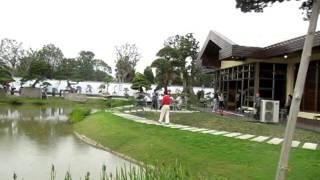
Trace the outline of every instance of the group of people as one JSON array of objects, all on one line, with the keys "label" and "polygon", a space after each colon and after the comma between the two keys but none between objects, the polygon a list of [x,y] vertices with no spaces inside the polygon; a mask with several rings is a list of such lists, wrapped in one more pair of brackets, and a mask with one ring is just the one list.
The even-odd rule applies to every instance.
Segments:
[{"label": "group of people", "polygon": [[[157,109],[161,108],[161,99],[163,99],[163,95],[161,96],[160,97],[156,91],[154,91],[154,94],[153,92],[151,103],[152,101],[152,107],[153,109]],[[170,103],[174,104],[174,108],[178,110],[181,110],[182,108],[183,102],[183,98],[182,96],[178,96],[175,100],[171,95],[170,98],[171,96],[171,100],[172,102]],[[169,90],[167,94],[170,94],[170,92]]]},{"label": "group of people", "polygon": [[223,111],[225,108],[224,97],[223,93],[214,93],[213,100],[213,107],[212,112],[218,112],[222,115],[223,115]]}]

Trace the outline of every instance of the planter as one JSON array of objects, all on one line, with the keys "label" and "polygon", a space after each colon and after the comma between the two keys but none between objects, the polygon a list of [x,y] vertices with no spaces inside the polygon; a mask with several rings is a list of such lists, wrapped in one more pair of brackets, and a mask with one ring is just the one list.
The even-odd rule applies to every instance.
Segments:
[{"label": "planter", "polygon": [[6,96],[6,93],[4,89],[0,88],[0,98],[2,96]]},{"label": "planter", "polygon": [[65,93],[64,95],[64,99],[71,101],[82,102],[86,102],[87,100],[87,99],[86,95],[75,93]]},{"label": "planter", "polygon": [[24,87],[21,90],[21,97],[36,98],[37,98],[41,99],[42,97],[42,89],[40,88]]}]

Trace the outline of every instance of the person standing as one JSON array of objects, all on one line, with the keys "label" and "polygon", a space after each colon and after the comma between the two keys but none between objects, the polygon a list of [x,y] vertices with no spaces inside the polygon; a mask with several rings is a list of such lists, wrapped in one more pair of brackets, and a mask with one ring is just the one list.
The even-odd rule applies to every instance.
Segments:
[{"label": "person standing", "polygon": [[223,93],[220,93],[218,97],[219,103],[219,110],[221,115],[223,115],[223,111],[225,107],[224,102],[224,97]]},{"label": "person standing", "polygon": [[241,110],[241,101],[240,96],[241,96],[239,91],[237,91],[235,99],[236,99],[236,112],[240,112]]},{"label": "person standing", "polygon": [[287,115],[289,115],[290,108],[292,100],[292,95],[290,94],[289,93],[287,101],[286,106]]},{"label": "person standing", "polygon": [[259,120],[260,118],[260,112],[261,98],[259,93],[256,93],[256,95],[254,103],[254,107],[256,110],[255,116],[254,116],[256,120]]},{"label": "person standing", "polygon": [[216,93],[214,93],[213,100],[213,107],[212,112],[217,112],[219,105],[218,94]]},{"label": "person standing", "polygon": [[170,111],[170,107],[171,99],[170,94],[167,92],[166,91],[161,101],[161,106],[162,104],[161,110],[160,117],[158,121],[160,123],[164,122],[163,121],[164,116],[165,118],[165,123],[168,124],[170,123],[169,115]]},{"label": "person standing", "polygon": [[155,110],[159,109],[158,108],[158,95],[156,91],[154,91],[152,98],[152,105]]}]

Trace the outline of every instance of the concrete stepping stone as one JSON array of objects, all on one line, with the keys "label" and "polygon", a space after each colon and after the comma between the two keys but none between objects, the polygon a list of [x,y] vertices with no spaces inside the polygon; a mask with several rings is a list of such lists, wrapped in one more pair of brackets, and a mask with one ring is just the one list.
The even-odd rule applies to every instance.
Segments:
[{"label": "concrete stepping stone", "polygon": [[130,113],[130,111],[126,110],[127,111],[123,111],[126,113]]},{"label": "concrete stepping stone", "polygon": [[241,135],[243,133],[234,132],[233,133],[225,134],[222,136],[229,137],[233,137]]},{"label": "concrete stepping stone", "polygon": [[198,132],[206,130],[207,130],[209,129],[200,128],[196,128],[198,129],[190,130],[190,131],[194,132]]},{"label": "concrete stepping stone", "polygon": [[208,131],[203,131],[200,133],[208,134],[213,133],[218,131],[214,130],[206,130]]},{"label": "concrete stepping stone", "polygon": [[316,150],[317,146],[317,144],[313,143],[303,143],[305,144],[301,147],[305,149]]},{"label": "concrete stepping stone", "polygon": [[271,137],[265,136],[258,136],[258,137],[251,139],[251,141],[260,142],[262,142],[270,138]]},{"label": "concrete stepping stone", "polygon": [[216,135],[221,135],[229,133],[230,132],[224,131],[217,131],[209,134]]},{"label": "concrete stepping stone", "polygon": [[245,135],[242,135],[235,138],[244,140],[249,139],[255,137],[255,135],[247,134],[243,134]]},{"label": "concrete stepping stone", "polygon": [[270,144],[274,144],[277,145],[281,143],[283,140],[282,138],[273,138],[266,143]]},{"label": "concrete stepping stone", "polygon": [[194,130],[199,128],[189,127],[187,128],[182,128],[179,130],[181,130],[189,131]]},{"label": "concrete stepping stone", "polygon": [[297,141],[293,140],[292,143],[292,147],[298,147],[300,143],[300,141]]}]

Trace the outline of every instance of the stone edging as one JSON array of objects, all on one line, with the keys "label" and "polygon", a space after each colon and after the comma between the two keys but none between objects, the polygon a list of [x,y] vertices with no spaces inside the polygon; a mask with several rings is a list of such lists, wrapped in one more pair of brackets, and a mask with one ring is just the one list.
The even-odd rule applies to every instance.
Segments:
[{"label": "stone edging", "polygon": [[142,162],[136,160],[130,157],[118,152],[111,150],[111,149],[104,146],[89,138],[84,135],[82,135],[74,131],[74,134],[82,141],[94,147],[111,153],[117,156],[121,157],[121,158],[131,162],[132,163],[133,163],[140,166],[144,166],[146,165]]}]

